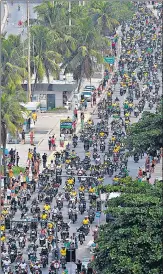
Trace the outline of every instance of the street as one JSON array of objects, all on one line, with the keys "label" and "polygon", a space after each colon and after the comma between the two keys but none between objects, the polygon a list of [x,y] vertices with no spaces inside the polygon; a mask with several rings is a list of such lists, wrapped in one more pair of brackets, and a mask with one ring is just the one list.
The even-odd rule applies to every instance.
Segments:
[{"label": "street", "polygon": [[[7,1],[8,9],[8,23],[6,23],[5,30],[7,33],[7,35],[13,34],[16,35],[22,35],[22,38],[25,39],[27,38],[27,28],[24,26],[23,25],[27,20],[27,6],[26,1],[20,3],[20,10],[18,10],[18,3],[13,2],[13,5],[11,2]],[[30,3],[29,8],[29,18],[32,19],[38,18],[37,17],[36,13],[34,13],[34,7],[37,6],[37,2],[34,1],[33,3]],[[19,25],[21,20],[22,24],[20,27]]]},{"label": "street", "polygon": [[[63,148],[60,147],[60,120],[68,117],[73,118],[73,109],[63,113],[55,112],[43,113],[39,112],[36,124],[33,128],[34,136],[34,144],[38,153],[40,153],[42,159],[43,153],[47,153],[47,161],[46,165],[49,166],[52,160],[55,160],[53,151],[48,151],[48,138],[55,134],[56,142],[56,150],[60,152]],[[26,37],[26,28],[18,25],[19,21],[25,22],[27,18],[27,8],[25,0],[18,0],[13,2],[8,1],[9,17],[5,29],[8,35],[12,34],[17,35],[21,34],[24,40]],[[78,247],[76,251],[76,259],[83,261],[91,259],[92,255],[90,251],[89,243],[93,240],[93,233],[96,225],[104,224],[107,221],[104,212],[105,207],[103,202],[103,211],[99,218],[95,217],[94,223],[90,225],[90,231],[82,246],[78,241]],[[68,201],[64,198],[62,213],[64,222],[68,224],[70,227],[69,231],[70,237],[77,233],[77,229],[80,227],[85,216],[87,216],[87,211],[85,211],[82,215],[78,211],[77,220],[73,225],[68,216]],[[112,84],[111,80],[114,75],[114,72],[110,74],[110,78],[106,88],[97,100],[97,105],[93,107],[88,102],[88,106],[85,112],[85,122],[91,117],[95,125],[99,122],[97,106],[99,102],[106,98],[106,94],[109,88]],[[19,152],[20,160],[18,165],[25,167],[27,163],[28,152],[29,148],[33,148],[30,144],[30,139],[29,134],[26,134],[26,144],[7,144],[8,151],[12,148]],[[11,221],[24,222],[33,218],[31,211],[33,200],[38,198],[39,188],[39,179],[36,185],[36,190],[32,195],[30,199],[27,203],[28,211],[26,220],[21,219],[21,211],[19,208]],[[146,154],[143,155],[136,164],[133,157],[129,157],[127,168],[131,177],[136,178],[140,167],[144,169]],[[112,96],[113,103],[117,97],[118,98],[121,112],[121,117],[124,118],[123,110],[124,103],[128,96],[127,91],[124,95],[120,96],[120,86],[121,78],[119,77]],[[76,154],[82,161],[85,157],[84,144],[79,140],[75,149]],[[34,7],[43,1],[39,0],[30,0],[30,18],[37,18],[37,14],[34,11]],[[59,189],[59,193],[64,193],[65,182],[67,178],[65,164],[62,164],[62,183]],[[30,235],[27,231],[26,244],[23,250],[23,257],[26,262],[28,262],[28,252],[27,247],[30,242]],[[121,26],[118,29],[119,36],[118,53],[116,59],[116,68],[117,68],[120,55],[121,55],[121,41],[122,37]],[[105,141],[107,145],[112,136],[111,123],[113,120],[112,114],[108,119],[108,136]],[[76,264],[72,262],[66,265],[69,274],[75,274]],[[103,185],[113,184],[113,178],[116,172],[114,172],[113,176],[105,175]],[[151,110],[149,107],[149,103],[147,100],[143,111],[149,111],[155,114],[156,108],[156,104]],[[77,134],[80,136],[81,127],[80,118],[81,111],[78,111]],[[132,112],[130,119],[131,123],[137,123],[141,117],[142,113],[136,118]],[[88,191],[85,192],[86,206],[87,210],[88,210],[90,206],[89,195]],[[159,91],[159,95],[161,95],[162,87],[162,75],[160,69],[158,73],[158,78],[161,84]],[[92,77],[92,85],[95,85],[97,89],[101,79],[96,79]],[[61,238],[60,232],[58,232],[57,236],[59,240],[59,248],[61,248],[64,244]],[[75,186],[75,190],[79,192],[80,181],[76,177]],[[90,148],[91,156],[91,165],[95,164],[93,157],[93,147]],[[42,274],[49,274],[49,265],[44,269],[42,269]],[[56,206],[56,196],[51,203],[51,210]],[[140,87],[140,93],[142,93],[143,82],[137,79]],[[39,261],[41,249],[40,245],[37,250],[37,258]],[[39,206],[42,212],[45,202],[39,202]],[[138,104],[139,99],[134,98],[133,102],[134,107]],[[102,160],[103,160],[105,152],[98,151]],[[52,252],[49,253],[49,263],[53,260],[52,256]],[[83,86],[89,84],[89,80],[85,79],[84,80]],[[41,228],[39,223],[37,231],[39,235]],[[138,55],[141,55],[141,50],[137,46]],[[40,173],[44,170],[41,162]],[[63,273],[61,267],[57,274]],[[67,138],[65,144],[72,141]],[[37,243],[39,246],[39,237],[37,237],[36,245]],[[74,150],[71,143],[70,147],[70,151]],[[20,2],[20,9],[18,12],[18,5]],[[12,265],[13,269],[15,265],[14,262]],[[135,73],[139,72],[136,68]],[[2,9],[2,18],[3,16],[3,7]],[[123,69],[127,70],[127,66]]]}]

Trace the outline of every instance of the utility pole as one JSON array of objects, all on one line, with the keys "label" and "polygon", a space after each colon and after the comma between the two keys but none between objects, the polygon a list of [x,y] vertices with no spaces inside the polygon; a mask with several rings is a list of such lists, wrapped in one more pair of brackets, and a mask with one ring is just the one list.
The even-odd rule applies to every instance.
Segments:
[{"label": "utility pole", "polygon": [[[2,178],[1,174],[2,170],[2,158],[1,143],[2,145],[1,138],[1,98],[2,94],[1,83],[1,75],[2,71],[1,54],[2,39],[1,35],[2,33],[1,29],[2,25],[1,10],[1,0],[0,1],[0,212],[2,212],[1,198],[2,184]],[[1,253],[2,255],[1,248],[1,236],[0,239],[0,274],[2,269],[1,266],[2,260]],[[1,217],[0,219],[0,228],[1,226]]]},{"label": "utility pole", "polygon": [[[2,170],[2,158],[1,143],[2,145],[1,138],[1,99],[2,93],[1,82],[2,64],[1,59],[1,55],[2,39],[1,35],[2,33],[1,29],[2,25],[1,6],[1,0],[0,1],[0,212],[2,212],[1,198],[2,184],[2,178],[1,174]],[[1,236],[0,238],[0,273],[1,271],[2,260],[1,253],[2,255],[1,248]],[[1,217],[0,219],[0,227],[1,225]]]},{"label": "utility pole", "polygon": [[71,0],[69,0],[69,23],[70,33],[71,31],[71,27],[72,23],[71,18]]},{"label": "utility pole", "polygon": [[30,53],[31,55],[30,50],[30,31],[29,16],[29,0],[27,0],[27,28],[28,44],[28,82],[27,86],[28,98],[29,103],[31,100],[31,95],[32,97],[31,90],[31,76],[30,61],[31,57]]}]

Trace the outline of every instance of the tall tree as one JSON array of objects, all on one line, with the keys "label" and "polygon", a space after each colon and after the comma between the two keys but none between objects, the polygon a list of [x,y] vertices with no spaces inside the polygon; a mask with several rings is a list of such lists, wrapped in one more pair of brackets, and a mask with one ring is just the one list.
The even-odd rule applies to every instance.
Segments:
[{"label": "tall tree", "polygon": [[25,101],[26,96],[22,90],[9,90],[8,92],[7,88],[5,91],[4,89],[1,98],[1,144],[3,148],[4,171],[4,175],[6,175],[6,170],[5,153],[7,137],[7,133],[11,133],[14,137],[17,134],[19,129],[21,129],[24,120],[23,117],[22,112],[24,109],[20,104],[19,102],[21,102]]},{"label": "tall tree", "polygon": [[95,23],[96,28],[99,28],[101,35],[106,36],[113,32],[115,29],[119,24],[118,20],[113,16],[111,5],[108,1],[104,1],[92,0],[91,3],[91,12],[93,15],[94,25]]},{"label": "tall tree", "polygon": [[[55,35],[49,28],[42,26],[33,26],[31,29],[31,38],[32,36],[31,43],[31,49],[33,49],[32,56],[33,57],[31,63],[32,70],[33,74],[35,71],[35,83],[37,83],[37,81],[42,81],[45,74],[49,83],[49,79],[50,75],[56,77],[58,77],[59,69],[59,62],[60,64],[62,59],[61,56],[58,52],[55,47]],[[34,44],[33,46],[33,42],[34,40]]]},{"label": "tall tree", "polygon": [[24,80],[27,79],[27,57],[26,52],[27,52],[23,45],[21,41],[21,37],[20,36],[10,35],[8,38],[2,37],[2,55],[1,59],[2,63],[2,86],[6,86],[7,85],[12,86],[12,88],[16,88],[16,86],[21,85]]},{"label": "tall tree", "polygon": [[151,153],[158,149],[162,146],[163,141],[162,132],[162,127],[163,121],[162,112],[159,111],[159,112],[155,114],[153,113],[148,112],[144,112],[141,119],[136,123],[132,124],[130,128],[129,129],[128,134],[126,140],[127,145],[128,143],[132,144],[133,149],[138,152],[145,152],[149,151]]},{"label": "tall tree", "polygon": [[[95,253],[94,267],[98,273],[105,274],[117,274],[121,273],[128,274],[144,274],[148,273],[152,274],[161,273],[162,269],[163,256],[162,251],[162,242],[161,238],[162,232],[162,212],[161,208],[162,202],[162,195],[161,184],[157,183],[154,185],[150,185],[146,182],[131,181],[131,177],[128,181],[124,180],[119,187],[119,191],[123,191],[120,197],[109,200],[108,205],[107,212],[111,214],[116,220],[112,222],[100,227],[100,231],[98,241],[97,240],[98,247]],[[106,186],[104,191],[115,191],[115,186]]]}]

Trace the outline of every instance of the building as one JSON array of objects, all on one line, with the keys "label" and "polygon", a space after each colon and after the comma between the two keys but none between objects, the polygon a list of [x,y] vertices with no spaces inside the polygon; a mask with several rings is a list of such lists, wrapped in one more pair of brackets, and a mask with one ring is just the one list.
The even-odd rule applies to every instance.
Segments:
[{"label": "building", "polygon": [[[77,87],[77,85],[76,81],[72,81],[70,82],[62,80],[56,80],[51,83],[45,83],[31,84],[32,96],[32,101],[35,102],[40,102],[40,109],[43,110],[50,110],[56,108],[64,107],[64,106],[68,100],[72,97]],[[23,84],[23,87],[26,92],[27,90],[27,84]]]}]

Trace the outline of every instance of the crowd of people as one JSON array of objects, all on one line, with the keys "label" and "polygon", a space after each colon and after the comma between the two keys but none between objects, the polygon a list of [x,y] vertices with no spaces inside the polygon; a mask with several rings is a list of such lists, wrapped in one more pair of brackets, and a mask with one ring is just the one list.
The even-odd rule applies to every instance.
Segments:
[{"label": "crowd of people", "polygon": [[[121,26],[121,39],[122,51],[119,58],[118,69],[114,74],[110,85],[106,85],[105,94],[102,100],[98,103],[94,119],[85,120],[83,110],[80,117],[82,126],[79,136],[74,132],[72,138],[72,144],[68,143],[62,152],[57,151],[55,135],[48,138],[48,147],[50,151],[54,151],[54,157],[49,166],[46,152],[41,157],[36,147],[28,150],[28,165],[25,171],[20,173],[16,179],[11,169],[14,163],[14,156],[9,168],[10,174],[6,192],[7,207],[2,199],[1,226],[2,271],[6,274],[26,274],[31,272],[32,274],[57,273],[58,263],[62,274],[68,274],[67,257],[71,253],[69,260],[77,265],[76,273],[89,274],[97,273],[90,260],[86,267],[81,260],[76,260],[76,254],[79,246],[84,244],[92,231],[94,236],[91,248],[92,253],[98,249],[98,226],[95,226],[96,211],[102,214],[102,204],[100,199],[99,186],[107,183],[112,179],[112,184],[116,185],[129,174],[127,151],[123,141],[132,122],[132,113],[135,118],[140,116],[143,111],[146,102],[152,102],[152,108],[160,102],[160,95],[157,89],[158,83],[160,88],[160,83],[158,75],[161,70],[160,62],[161,48],[161,29],[160,22],[146,6],[146,4],[136,2],[135,6],[137,10],[131,22]],[[158,148],[155,159],[148,155],[145,161],[145,172],[147,181],[162,154]],[[140,153],[133,151],[135,163],[139,161]],[[139,168],[138,177],[142,181],[143,171]],[[114,96],[119,83],[120,85],[119,96]],[[79,118],[77,108],[74,112],[76,122]],[[41,160],[43,165],[43,171],[40,173],[40,164]],[[82,155],[78,151],[80,144],[82,148]],[[60,145],[63,145],[63,140],[60,140]],[[71,226],[71,222],[77,226]],[[28,254],[28,261],[25,255]]]}]

